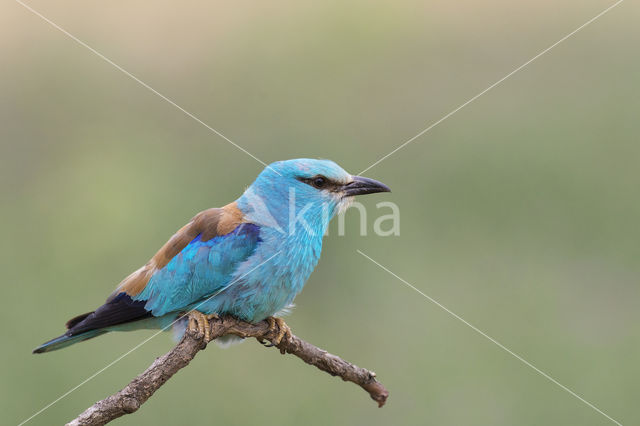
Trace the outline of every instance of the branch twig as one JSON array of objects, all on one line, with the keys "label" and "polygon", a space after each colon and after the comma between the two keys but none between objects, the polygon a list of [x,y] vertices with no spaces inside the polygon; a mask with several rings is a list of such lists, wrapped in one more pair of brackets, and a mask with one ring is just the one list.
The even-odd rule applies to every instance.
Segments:
[{"label": "branch twig", "polygon": [[[206,347],[202,339],[188,331],[182,339],[171,351],[155,360],[152,365],[134,379],[124,389],[96,403],[66,425],[76,426],[83,425],[103,425],[121,416],[135,412],[168,380],[178,371],[188,365],[198,352]],[[361,368],[323,350],[291,334],[276,345],[282,354],[288,353],[298,357],[308,364],[312,365],[332,375],[357,384],[370,394],[371,398],[377,402],[380,408],[384,405],[389,393],[377,379],[374,372]],[[260,341],[267,340],[272,341],[278,332],[270,328],[268,322],[264,321],[256,324],[247,323],[231,317],[223,317],[210,320],[211,337],[216,338],[226,334],[232,334],[242,337],[255,337]]]}]

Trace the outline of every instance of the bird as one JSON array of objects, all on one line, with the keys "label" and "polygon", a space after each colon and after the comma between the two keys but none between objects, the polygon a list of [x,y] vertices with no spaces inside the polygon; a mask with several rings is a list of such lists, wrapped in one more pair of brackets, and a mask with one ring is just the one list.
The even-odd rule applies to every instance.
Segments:
[{"label": "bird", "polygon": [[220,208],[210,208],[197,214],[171,237],[146,264],[126,277],[100,307],[93,311],[74,317],[67,322],[65,333],[38,346],[32,353],[50,352],[114,331],[126,331],[142,329],[165,329],[184,318],[184,329],[192,330],[208,341],[210,332],[207,321],[222,315],[230,315],[245,322],[255,323],[266,320],[277,335],[275,345],[291,331],[279,314],[292,304],[318,263],[324,235],[331,220],[338,213],[346,209],[355,196],[390,191],[389,187],[376,180],[350,174],[332,160],[302,158],[275,162],[266,166],[249,187],[234,201]]}]

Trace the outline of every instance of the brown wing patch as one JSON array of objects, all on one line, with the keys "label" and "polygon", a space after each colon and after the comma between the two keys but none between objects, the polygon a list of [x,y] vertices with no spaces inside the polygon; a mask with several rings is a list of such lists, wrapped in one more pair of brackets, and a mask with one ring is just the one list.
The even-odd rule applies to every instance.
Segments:
[{"label": "brown wing patch", "polygon": [[220,208],[213,208],[200,212],[187,224],[174,234],[152,258],[149,262],[123,280],[108,300],[123,292],[131,296],[135,296],[143,290],[154,273],[165,266],[200,233],[202,241],[207,241],[217,236],[226,234],[232,231],[244,220],[243,214],[234,202]]},{"label": "brown wing patch", "polygon": [[217,225],[217,231],[218,235],[225,235],[230,232],[234,230],[240,223],[244,222],[244,215],[238,207],[236,202],[233,202],[222,207],[223,213],[220,218]]},{"label": "brown wing patch", "polygon": [[107,302],[115,298],[118,294],[123,292],[131,296],[134,296],[140,293],[144,288],[153,274],[157,270],[152,258],[152,260],[125,278],[107,300]]}]

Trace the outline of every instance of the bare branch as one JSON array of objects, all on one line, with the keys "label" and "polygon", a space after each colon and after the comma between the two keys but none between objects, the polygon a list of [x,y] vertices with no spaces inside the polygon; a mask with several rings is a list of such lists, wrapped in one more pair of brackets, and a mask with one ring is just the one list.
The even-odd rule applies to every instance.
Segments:
[{"label": "bare branch", "polygon": [[[103,425],[121,416],[135,412],[168,380],[178,371],[188,365],[198,352],[207,346],[202,337],[198,336],[188,330],[184,337],[171,351],[155,360],[152,365],[134,379],[124,389],[96,403],[66,425],[76,426],[83,425]],[[293,335],[286,335],[276,346],[282,354],[288,353],[298,357],[308,364],[328,373],[359,385],[382,407],[385,403],[389,393],[377,379],[374,372],[358,367]],[[211,334],[212,339],[228,334],[232,334],[242,337],[254,337],[261,341],[267,340],[273,342],[280,330],[271,328],[267,321],[251,324],[229,317],[210,320]]]}]

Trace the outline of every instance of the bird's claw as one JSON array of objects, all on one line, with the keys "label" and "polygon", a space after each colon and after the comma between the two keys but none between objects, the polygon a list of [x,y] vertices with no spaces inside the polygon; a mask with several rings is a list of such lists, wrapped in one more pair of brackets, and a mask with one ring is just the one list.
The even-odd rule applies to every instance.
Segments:
[{"label": "bird's claw", "polygon": [[188,317],[188,328],[194,335],[197,340],[203,339],[205,344],[211,342],[211,328],[209,322],[209,320],[218,318],[218,315],[214,314],[207,315],[195,310],[189,312]]},{"label": "bird's claw", "polygon": [[271,340],[270,344],[264,344],[268,347],[280,345],[283,339],[288,340],[290,339],[292,335],[289,327],[282,318],[272,317],[268,317],[267,320],[269,324],[269,330],[271,335],[275,334],[275,338],[269,340]]},{"label": "bird's claw", "polygon": [[264,346],[268,348],[271,347],[275,346],[274,344],[266,340],[259,338],[258,337],[258,342]]}]

